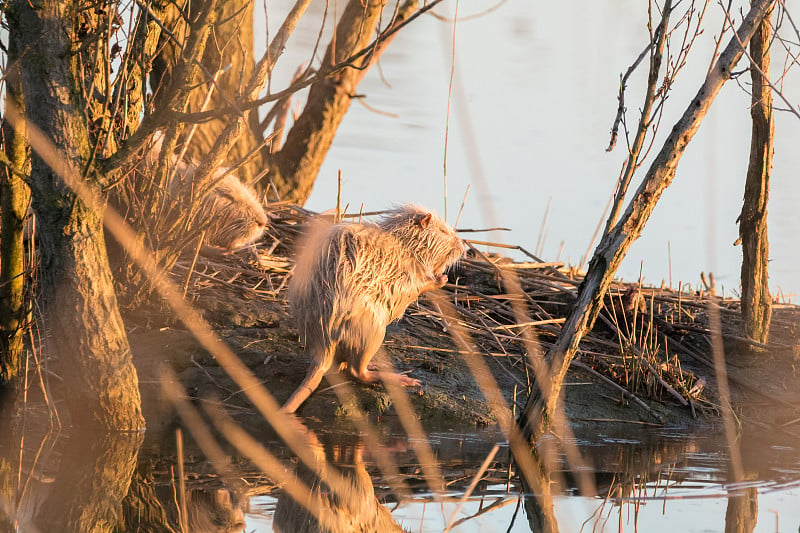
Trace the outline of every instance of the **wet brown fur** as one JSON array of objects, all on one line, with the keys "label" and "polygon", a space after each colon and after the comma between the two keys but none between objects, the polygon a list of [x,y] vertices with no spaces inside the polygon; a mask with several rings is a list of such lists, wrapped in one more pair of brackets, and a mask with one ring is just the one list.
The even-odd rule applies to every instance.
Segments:
[{"label": "wet brown fur", "polygon": [[[212,173],[213,188],[203,198],[190,225],[205,230],[204,244],[201,251],[204,255],[221,255],[244,247],[258,240],[264,234],[268,221],[264,207],[251,187],[243,183],[226,168],[219,168]],[[179,202],[188,207],[193,200],[196,167],[196,163],[179,160],[177,156],[173,156],[172,162],[174,173],[169,186],[169,193]],[[163,132],[157,132],[142,162],[145,167],[152,167],[156,165],[163,143]]]},{"label": "wet brown fur", "polygon": [[227,175],[222,178],[202,201],[194,222],[201,225],[206,229],[206,244],[220,248],[225,251],[232,251],[246,246],[253,243],[262,236],[267,224],[267,216],[263,206],[258,200],[254,191],[232,175]]},{"label": "wet brown fur", "polygon": [[394,374],[373,372],[367,367],[383,341],[387,324],[401,316],[407,307],[423,292],[439,288],[446,283],[445,270],[459,259],[464,251],[464,245],[452,229],[441,218],[418,206],[406,205],[392,210],[376,224],[352,224],[320,225],[311,230],[299,253],[294,275],[289,287],[289,299],[294,318],[312,362],[304,380],[282,408],[293,413],[318,386],[323,376],[335,362],[346,364],[354,378],[364,382],[391,379],[402,385],[418,385],[416,380]]}]

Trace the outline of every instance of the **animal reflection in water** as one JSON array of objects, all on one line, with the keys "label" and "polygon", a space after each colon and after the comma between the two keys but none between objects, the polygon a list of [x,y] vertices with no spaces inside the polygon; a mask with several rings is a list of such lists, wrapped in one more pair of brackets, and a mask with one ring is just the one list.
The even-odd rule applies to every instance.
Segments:
[{"label": "animal reflection in water", "polygon": [[[329,452],[339,451],[339,464],[326,460],[326,450],[312,431],[303,430],[317,460],[316,467],[321,472],[326,464],[339,477],[338,483],[330,479],[326,474],[318,475],[302,463],[298,465],[296,473],[298,479],[306,484],[311,490],[308,507],[315,510],[314,514],[284,492],[279,498],[274,515],[273,526],[276,533],[364,533],[404,531],[396,522],[387,508],[380,503],[375,495],[372,480],[363,462],[363,444],[359,443],[330,447]],[[352,457],[347,461],[346,457],[351,453]]]},{"label": "animal reflection in water", "polygon": [[446,222],[426,209],[412,205],[403,205],[390,211],[375,224],[347,223],[327,225],[323,222],[312,225],[304,242],[300,244],[294,275],[290,283],[288,294],[293,317],[312,361],[304,380],[283,406],[284,412],[294,412],[319,385],[324,374],[336,363],[345,364],[352,376],[362,382],[389,381],[402,386],[415,386],[420,383],[416,379],[390,372],[377,372],[369,369],[369,363],[382,344],[388,324],[402,316],[408,306],[424,292],[441,288],[447,281],[445,271],[464,254],[464,245],[455,232]]},{"label": "animal reflection in water", "polygon": [[[255,242],[263,235],[269,220],[264,207],[251,187],[243,183],[227,168],[217,168],[209,177],[213,186],[200,202],[196,212],[189,222],[189,228],[205,231],[205,235],[201,253],[208,256],[219,256],[245,247]],[[168,193],[181,208],[188,209],[198,191],[195,190],[198,185],[195,175],[198,168],[197,162],[180,160],[175,154],[171,161],[173,175],[168,187]],[[145,172],[156,167],[163,146],[164,136],[163,132],[157,132],[140,165],[140,171]]]},{"label": "animal reflection in water", "polygon": [[224,489],[210,490],[196,490],[187,491],[187,525],[188,531],[199,533],[237,533],[243,531],[245,527],[245,521],[244,512],[240,504],[235,501],[230,492]]},{"label": "animal reflection in water", "polygon": [[132,480],[129,491],[122,503],[122,519],[124,531],[172,532],[185,530],[195,533],[239,533],[245,529],[245,513],[247,509],[247,498],[243,490],[231,490],[209,486],[187,488],[185,492],[185,520],[181,519],[179,488],[174,482],[166,482],[158,476],[154,476],[152,465],[141,463]]}]

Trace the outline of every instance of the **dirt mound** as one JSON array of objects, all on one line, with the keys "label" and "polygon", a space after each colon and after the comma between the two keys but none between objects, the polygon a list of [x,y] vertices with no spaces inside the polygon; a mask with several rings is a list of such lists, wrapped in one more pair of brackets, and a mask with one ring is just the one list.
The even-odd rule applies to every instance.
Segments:
[{"label": "dirt mound", "polygon": [[[565,390],[565,411],[572,421],[688,425],[716,423],[719,402],[711,347],[714,339],[708,313],[711,305],[721,317],[721,334],[735,404],[744,422],[798,431],[800,388],[796,386],[798,354],[797,334],[800,312],[796,306],[776,305],[770,345],[760,345],[739,337],[739,305],[737,300],[714,298],[704,291],[677,290],[618,282],[610,289],[604,310],[591,333],[583,338]],[[408,371],[423,384],[420,389],[407,391],[417,416],[424,422],[463,427],[495,423],[495,415],[464,355],[478,355],[509,406],[522,407],[532,379],[531,362],[545,353],[557,336],[577,294],[582,273],[558,263],[546,263],[517,247],[529,260],[520,263],[483,250],[498,249],[499,245],[468,240],[469,253],[450,274],[449,282],[436,297],[423,297],[389,328],[383,349],[399,371]],[[180,261],[172,274],[221,336],[278,401],[283,402],[301,381],[309,362],[289,316],[284,294],[293,263],[292,247],[310,213],[293,206],[273,206],[269,232],[254,249],[221,258]],[[130,313],[136,325],[129,334],[143,384],[153,383],[161,364],[167,362],[175,369],[190,395],[198,398],[213,397],[236,409],[251,409],[241,391],[187,332],[151,308]],[[394,416],[394,402],[383,386],[354,385],[343,401],[324,384],[301,409],[299,415],[324,422],[351,413],[357,405],[376,418]]]}]

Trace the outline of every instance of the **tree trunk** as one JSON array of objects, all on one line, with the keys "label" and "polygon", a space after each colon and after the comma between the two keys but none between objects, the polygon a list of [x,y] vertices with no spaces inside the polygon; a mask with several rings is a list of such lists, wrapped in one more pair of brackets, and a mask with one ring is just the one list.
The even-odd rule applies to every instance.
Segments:
[{"label": "tree trunk", "polygon": [[127,84],[119,84],[114,90],[114,105],[121,101],[124,110],[122,122],[124,126],[116,132],[121,141],[129,138],[131,134],[137,130],[141,122],[141,116],[145,108],[145,98],[148,81],[161,34],[161,27],[155,18],[163,16],[163,9],[159,9],[154,3],[150,3],[150,11],[142,10],[139,15],[133,36],[127,51],[130,56],[126,69],[122,74],[127,80]]},{"label": "tree trunk", "polygon": [[[23,345],[23,335],[22,324],[25,312],[24,291],[24,225],[30,200],[30,192],[19,173],[28,174],[30,170],[28,146],[24,131],[16,132],[4,120],[3,127],[3,143],[8,165],[0,171],[0,386],[0,393],[9,392],[9,399],[13,400],[20,389],[17,377],[21,368]],[[8,52],[9,66],[6,77],[6,99],[24,111],[19,66],[16,62],[18,58],[18,43],[11,35]]]},{"label": "tree trunk", "polygon": [[551,383],[535,383],[520,419],[524,435],[530,440],[535,440],[550,428],[565,375],[583,337],[592,327],[603,305],[603,299],[619,266],[631,245],[638,238],[663,191],[671,184],[678,162],[716,96],[743,54],[742,43],[746,46],[775,0],[756,0],[745,17],[736,33],[728,43],[702,86],[670,133],[621,219],[611,231],[605,234],[596,249],[584,279],[579,288],[577,300],[556,341],[546,355],[551,371]]},{"label": "tree trunk", "polygon": [[758,489],[755,487],[737,487],[729,490],[725,519],[725,533],[751,533],[754,531],[758,517]]},{"label": "tree trunk", "polygon": [[769,77],[770,65],[769,43],[771,31],[768,12],[750,42],[752,93],[752,105],[751,109],[752,127],[750,157],[746,180],[743,206],[739,219],[743,258],[741,273],[741,307],[743,327],[743,335],[758,342],[767,343],[772,310],[768,279],[769,248],[767,226],[767,210],[770,174],[773,156],[774,130],[771,89],[765,76]]},{"label": "tree trunk", "polygon": [[[214,26],[202,59],[206,75],[218,75],[210,97],[205,106],[210,110],[227,107],[240,98],[244,90],[244,84],[252,75],[255,64],[253,53],[254,47],[253,12],[255,3],[250,0],[229,0],[218,4],[215,17],[218,22]],[[175,42],[163,33],[160,41],[162,49],[153,66],[153,80],[161,92],[169,92],[174,68],[180,59],[180,51]],[[196,125],[186,151],[187,156],[198,161],[211,151],[218,137],[227,125],[227,120],[216,119]],[[233,166],[261,144],[254,133],[258,128],[257,112],[245,111],[244,116],[250,127],[231,148],[225,159],[225,166]],[[165,23],[179,39],[185,40],[187,25],[179,10],[174,6],[169,6]],[[244,183],[250,183],[263,168],[259,151],[237,171],[237,175]],[[190,92],[187,112],[198,112],[202,110],[211,85],[205,83]],[[194,13],[205,0],[188,0],[188,11]]]},{"label": "tree trunk", "polygon": [[[64,380],[67,404],[75,425],[95,425],[114,430],[140,430],[143,426],[137,377],[114,291],[105,246],[102,224],[102,209],[88,204],[74,193],[44,160],[46,146],[33,144],[31,131],[31,143],[38,153],[32,158],[31,183],[33,205],[38,224],[41,284],[49,348],[57,355]],[[80,3],[46,0],[39,2],[35,10],[27,0],[17,0],[10,4],[8,12],[9,25],[26,57],[21,66],[24,93],[30,126],[35,127],[54,143],[51,164],[59,162],[85,173],[87,185],[96,192],[101,184],[89,165],[90,147],[77,78],[77,66],[72,47],[79,42],[72,24]]]},{"label": "tree trunk", "polygon": [[[357,85],[364,75],[370,60],[364,60],[363,69],[346,68],[314,84],[310,88],[306,106],[289,132],[283,147],[274,157],[270,165],[270,172],[265,179],[271,181],[275,186],[281,199],[301,204],[307,200],[319,170],[332,143],[336,132],[356,92]],[[336,40],[329,45],[323,63],[324,67],[339,63],[369,44],[379,22],[386,0],[350,0],[336,28]],[[398,20],[402,19],[416,7],[414,2],[404,4]]]}]

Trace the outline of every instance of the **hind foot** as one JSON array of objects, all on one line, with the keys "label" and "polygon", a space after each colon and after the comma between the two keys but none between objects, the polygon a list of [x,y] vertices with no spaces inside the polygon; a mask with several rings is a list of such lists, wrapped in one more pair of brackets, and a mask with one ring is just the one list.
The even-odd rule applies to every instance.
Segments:
[{"label": "hind foot", "polygon": [[421,385],[419,380],[404,374],[388,373],[388,376],[385,376],[383,374],[381,378],[385,383],[388,377],[389,380],[394,380],[397,384],[403,387],[418,387]]},{"label": "hind foot", "polygon": [[362,382],[371,383],[379,381],[383,381],[385,383],[395,384],[404,387],[416,387],[420,386],[420,381],[407,375],[391,372],[366,370],[359,375],[354,372],[354,377]]}]

